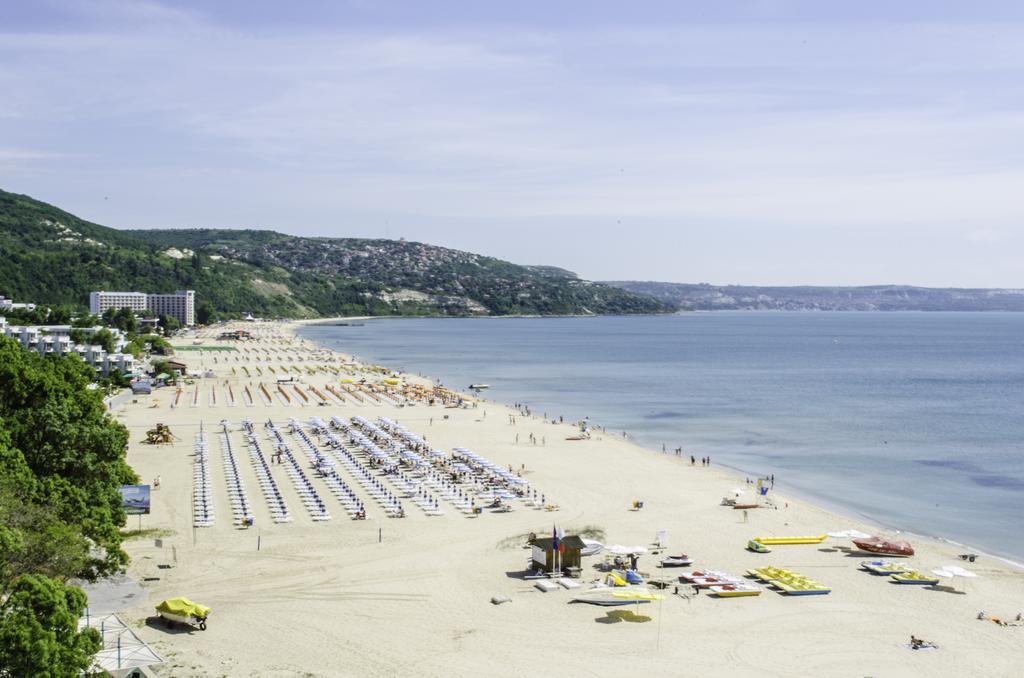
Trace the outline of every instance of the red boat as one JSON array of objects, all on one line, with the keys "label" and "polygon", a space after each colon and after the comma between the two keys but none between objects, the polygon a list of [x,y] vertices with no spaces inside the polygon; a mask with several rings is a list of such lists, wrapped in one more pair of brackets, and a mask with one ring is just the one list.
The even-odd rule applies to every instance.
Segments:
[{"label": "red boat", "polygon": [[883,555],[894,556],[914,556],[914,549],[907,541],[897,541],[884,539],[880,537],[874,536],[873,537],[854,539],[852,540],[855,546],[864,551]]}]

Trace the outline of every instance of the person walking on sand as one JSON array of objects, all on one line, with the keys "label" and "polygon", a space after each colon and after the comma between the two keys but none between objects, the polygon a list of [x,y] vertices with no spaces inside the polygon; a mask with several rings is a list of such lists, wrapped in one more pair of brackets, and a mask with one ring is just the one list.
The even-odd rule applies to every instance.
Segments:
[{"label": "person walking on sand", "polygon": [[692,466],[694,466],[696,461],[695,457],[692,455],[690,455],[691,465]]}]

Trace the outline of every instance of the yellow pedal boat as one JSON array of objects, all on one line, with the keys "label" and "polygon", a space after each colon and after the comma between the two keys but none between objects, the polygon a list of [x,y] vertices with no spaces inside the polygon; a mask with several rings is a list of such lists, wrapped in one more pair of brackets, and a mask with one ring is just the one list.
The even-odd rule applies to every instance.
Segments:
[{"label": "yellow pedal boat", "polygon": [[788,545],[811,544],[817,544],[823,542],[827,537],[826,533],[815,536],[779,537],[757,537],[753,540],[764,545]]}]

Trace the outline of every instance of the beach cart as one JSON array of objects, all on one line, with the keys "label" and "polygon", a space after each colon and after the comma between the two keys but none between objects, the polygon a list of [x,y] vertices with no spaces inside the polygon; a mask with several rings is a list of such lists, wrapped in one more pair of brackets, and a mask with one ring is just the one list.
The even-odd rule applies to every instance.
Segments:
[{"label": "beach cart", "polygon": [[183,597],[178,597],[165,600],[155,607],[159,616],[164,619],[168,626],[175,622],[206,630],[207,619],[212,609]]}]

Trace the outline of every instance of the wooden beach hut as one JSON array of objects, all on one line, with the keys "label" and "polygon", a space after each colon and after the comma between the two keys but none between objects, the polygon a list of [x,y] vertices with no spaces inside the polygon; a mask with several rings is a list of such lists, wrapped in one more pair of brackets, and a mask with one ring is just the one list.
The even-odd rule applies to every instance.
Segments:
[{"label": "wooden beach hut", "polygon": [[567,535],[560,542],[565,547],[557,560],[553,548],[553,539],[549,537],[537,537],[532,542],[532,567],[549,573],[555,571],[556,561],[560,564],[562,571],[572,568],[581,568],[581,552],[585,545],[581,538],[576,535]]},{"label": "wooden beach hut", "polygon": [[166,360],[166,369],[167,369],[173,372],[177,372],[179,375],[183,376],[187,374],[187,365],[179,360]]}]

